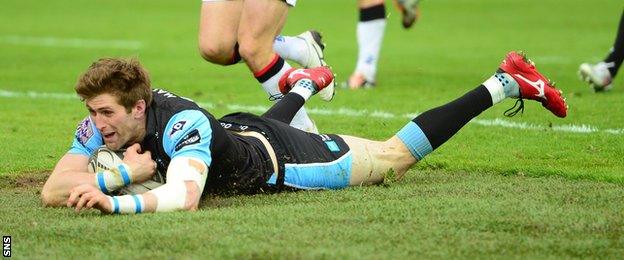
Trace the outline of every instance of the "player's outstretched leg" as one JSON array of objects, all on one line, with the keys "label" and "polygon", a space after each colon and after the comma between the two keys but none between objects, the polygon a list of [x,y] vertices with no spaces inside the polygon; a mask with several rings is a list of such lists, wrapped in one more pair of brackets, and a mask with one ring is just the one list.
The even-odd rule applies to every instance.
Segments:
[{"label": "player's outstretched leg", "polygon": [[552,86],[535,68],[532,62],[516,52],[510,52],[505,59],[495,74],[479,86],[460,97],[446,104],[424,112],[409,122],[391,138],[383,142],[378,142],[350,136],[341,135],[350,148],[353,156],[350,180],[350,185],[357,185],[381,182],[386,177],[388,172],[394,172],[397,178],[401,177],[412,165],[436,149],[448,140],[472,119],[493,105],[508,97],[512,98],[538,100],[545,107],[556,115],[562,117],[567,114],[567,107],[559,91]]},{"label": "player's outstretched leg", "polygon": [[[394,137],[386,142],[394,145],[398,140],[405,145],[415,159],[420,160],[444,143],[456,133],[473,118],[493,105],[509,97],[514,98],[535,100],[542,103],[544,107],[559,117],[565,117],[567,113],[567,106],[561,92],[552,86],[550,82],[536,70],[534,64],[523,55],[516,52],[509,52],[495,74],[478,87],[459,98],[445,105],[426,111],[415,118],[400,130]],[[400,165],[395,168],[403,169],[405,165]]]},{"label": "player's outstretched leg", "polygon": [[334,81],[334,76],[331,70],[327,67],[318,67],[307,69],[296,69],[292,68],[282,75],[279,81],[279,86],[280,92],[285,96],[276,103],[266,112],[262,116],[280,121],[289,124],[292,120],[296,113],[313,94],[320,93],[330,85]]}]

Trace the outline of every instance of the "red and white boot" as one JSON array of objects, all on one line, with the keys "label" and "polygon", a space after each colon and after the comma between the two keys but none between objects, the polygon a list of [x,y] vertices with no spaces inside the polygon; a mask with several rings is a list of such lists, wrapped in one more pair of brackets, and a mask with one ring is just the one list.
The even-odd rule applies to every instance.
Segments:
[{"label": "red and white boot", "polygon": [[516,114],[518,110],[523,109],[522,99],[529,99],[541,102],[543,106],[557,116],[562,118],[566,117],[568,106],[566,105],[565,98],[562,97],[562,92],[554,87],[554,83],[551,82],[537,71],[534,63],[523,54],[513,51],[508,53],[499,68],[499,72],[503,72],[508,74],[518,83],[519,87],[520,96],[518,97],[521,103],[520,107],[511,114]]},{"label": "red and white boot", "polygon": [[288,70],[284,74],[280,79],[278,84],[280,92],[283,94],[287,94],[298,81],[303,79],[307,79],[311,80],[314,84],[314,89],[312,89],[313,93],[317,93],[321,91],[327,87],[333,84],[334,79],[334,75],[328,67],[322,66],[320,67],[310,68],[306,69],[300,68],[292,68]]}]

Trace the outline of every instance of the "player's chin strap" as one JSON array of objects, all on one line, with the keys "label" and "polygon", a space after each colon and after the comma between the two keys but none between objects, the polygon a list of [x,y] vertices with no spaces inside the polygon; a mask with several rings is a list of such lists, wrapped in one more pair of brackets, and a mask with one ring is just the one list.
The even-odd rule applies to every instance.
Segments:
[{"label": "player's chin strap", "polygon": [[[165,184],[148,192],[157,198],[155,212],[164,212],[180,210],[184,208],[187,198],[187,194],[186,181],[194,181],[198,187],[199,197],[204,188],[207,177],[208,168],[204,162],[198,159],[190,157],[174,157],[171,161],[167,170],[167,180]],[[118,196],[110,197],[113,213],[141,213],[146,207],[143,195],[126,195],[124,196]]]}]

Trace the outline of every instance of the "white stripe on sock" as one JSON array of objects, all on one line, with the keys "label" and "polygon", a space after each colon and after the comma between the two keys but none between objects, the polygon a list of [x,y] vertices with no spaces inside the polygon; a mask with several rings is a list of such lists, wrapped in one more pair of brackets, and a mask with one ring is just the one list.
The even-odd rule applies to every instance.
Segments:
[{"label": "white stripe on sock", "polygon": [[494,76],[492,76],[482,84],[486,87],[490,94],[492,99],[492,105],[496,104],[500,102],[506,98],[505,92],[502,83]]}]

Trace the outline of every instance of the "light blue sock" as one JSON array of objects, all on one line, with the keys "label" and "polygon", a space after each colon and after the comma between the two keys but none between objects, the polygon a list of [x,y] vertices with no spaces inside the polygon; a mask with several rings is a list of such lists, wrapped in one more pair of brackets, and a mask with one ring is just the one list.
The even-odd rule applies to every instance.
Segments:
[{"label": "light blue sock", "polygon": [[426,136],[422,130],[417,124],[411,121],[401,129],[396,135],[407,147],[411,153],[416,159],[420,160],[433,151],[433,147]]}]

